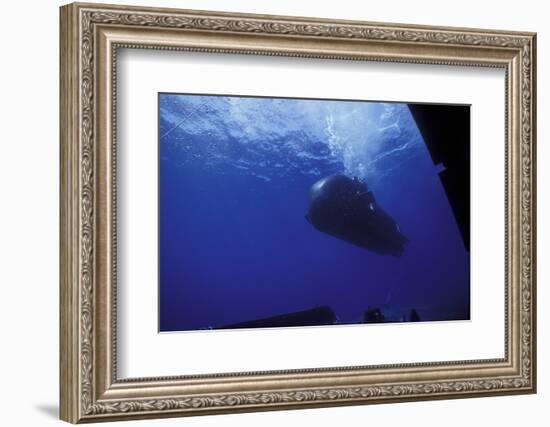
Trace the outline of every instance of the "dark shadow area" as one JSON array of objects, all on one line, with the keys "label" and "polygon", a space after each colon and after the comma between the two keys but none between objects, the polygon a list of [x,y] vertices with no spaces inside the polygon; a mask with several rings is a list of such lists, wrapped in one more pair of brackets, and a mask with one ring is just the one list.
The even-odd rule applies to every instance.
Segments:
[{"label": "dark shadow area", "polygon": [[39,404],[34,407],[38,410],[38,411],[46,415],[51,418],[58,419],[59,417],[59,408],[57,404]]},{"label": "dark shadow area", "polygon": [[466,248],[469,252],[470,246],[470,106],[427,104],[408,104],[409,108],[428,149],[434,164],[443,166],[443,170],[438,173],[452,209],[463,240]]},{"label": "dark shadow area", "polygon": [[[328,325],[351,324],[348,322],[341,322],[335,314],[332,308],[328,306],[320,306],[311,309],[283,314],[264,318],[217,327],[212,329],[232,329],[255,328],[289,327],[306,326],[319,326]],[[364,313],[362,321],[352,323],[386,323],[409,322],[418,322],[422,320],[417,310],[413,308],[408,312],[398,316],[384,313],[384,310],[378,307],[369,307]]]},{"label": "dark shadow area", "polygon": [[337,323],[337,318],[333,310],[327,306],[322,306],[306,310],[290,313],[249,321],[228,325],[216,328],[214,329],[229,329],[252,328],[281,327],[302,326],[308,326],[329,325]]}]

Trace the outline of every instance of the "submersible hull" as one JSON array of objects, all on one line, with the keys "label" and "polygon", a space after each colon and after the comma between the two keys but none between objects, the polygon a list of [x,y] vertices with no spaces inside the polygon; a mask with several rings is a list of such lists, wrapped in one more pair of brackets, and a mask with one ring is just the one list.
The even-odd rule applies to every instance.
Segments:
[{"label": "submersible hull", "polygon": [[364,183],[358,179],[338,174],[319,179],[311,188],[309,210],[306,216],[307,221],[320,231],[347,242],[381,255],[388,255],[397,257],[402,256],[407,239],[401,232],[397,223],[391,216],[382,209]]}]

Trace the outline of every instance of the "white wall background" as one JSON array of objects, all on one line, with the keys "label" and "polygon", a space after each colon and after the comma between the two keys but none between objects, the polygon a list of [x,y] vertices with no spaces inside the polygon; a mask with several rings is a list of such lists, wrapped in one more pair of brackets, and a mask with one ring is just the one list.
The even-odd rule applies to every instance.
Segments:
[{"label": "white wall background", "polygon": [[[62,424],[57,419],[58,384],[58,206],[58,7],[62,3],[56,0],[28,1],[3,3],[1,25],[0,110],[0,323],[1,327],[0,378],[1,424],[9,426],[44,426]],[[252,426],[308,425],[327,426],[345,425],[434,426],[496,425],[502,427],[522,424],[532,426],[546,426],[550,401],[550,378],[548,366],[550,343],[548,334],[550,293],[546,287],[550,270],[545,260],[550,257],[550,241],[545,239],[549,231],[550,193],[547,189],[550,175],[550,149],[545,144],[550,128],[543,119],[539,119],[538,171],[538,248],[539,252],[538,291],[539,312],[538,327],[539,391],[538,395],[483,398],[460,400],[244,414],[155,421],[128,422],[123,425]],[[390,2],[362,2],[355,0],[324,2],[300,0],[255,1],[251,0],[133,0],[131,3],[144,5],[364,20],[534,31],[538,32],[538,118],[550,116],[548,80],[544,77],[550,75],[550,34],[544,2],[534,0],[481,2],[477,0],[464,0],[457,2],[394,0]]]}]

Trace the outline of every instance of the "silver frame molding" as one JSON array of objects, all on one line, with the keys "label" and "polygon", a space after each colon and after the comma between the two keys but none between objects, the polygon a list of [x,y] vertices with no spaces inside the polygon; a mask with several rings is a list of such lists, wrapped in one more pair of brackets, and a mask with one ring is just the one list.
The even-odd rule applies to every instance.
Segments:
[{"label": "silver frame molding", "polygon": [[[60,226],[60,418],[71,423],[237,412],[530,393],[536,392],[536,256],[535,83],[536,35],[532,33],[345,21],[76,3],[61,7],[60,66],[61,209]],[[153,49],[308,57],[331,59],[496,67],[506,69],[506,89],[502,91],[506,101],[506,152],[505,255],[505,278],[505,355],[503,359],[259,372],[123,380],[117,379],[116,354],[116,62],[118,48]]]}]

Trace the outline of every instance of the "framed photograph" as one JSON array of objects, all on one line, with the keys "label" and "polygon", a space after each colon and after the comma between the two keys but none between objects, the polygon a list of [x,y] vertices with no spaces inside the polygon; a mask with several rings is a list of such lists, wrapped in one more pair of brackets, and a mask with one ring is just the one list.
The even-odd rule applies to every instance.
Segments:
[{"label": "framed photograph", "polygon": [[61,7],[61,213],[60,354],[61,418],[72,423],[159,417],[529,393],[536,392],[536,311],[535,34],[530,33],[88,4],[73,4]]}]

